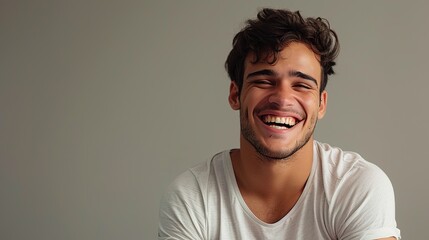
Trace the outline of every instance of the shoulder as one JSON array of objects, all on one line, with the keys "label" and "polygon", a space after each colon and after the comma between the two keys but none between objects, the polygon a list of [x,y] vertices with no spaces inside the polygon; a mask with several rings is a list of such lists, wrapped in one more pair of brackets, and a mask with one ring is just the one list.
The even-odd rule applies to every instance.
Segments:
[{"label": "shoulder", "polygon": [[160,213],[166,216],[170,217],[174,216],[178,217],[187,211],[186,209],[192,206],[194,212],[201,212],[198,214],[202,214],[204,210],[202,207],[204,206],[203,201],[203,195],[200,186],[205,182],[198,179],[204,175],[204,171],[198,173],[192,170],[195,168],[204,168],[207,163],[201,163],[193,168],[187,170],[176,177],[170,184],[167,188],[162,197],[160,205]]},{"label": "shoulder", "polygon": [[190,168],[176,177],[168,187],[164,196],[164,200],[165,199],[173,200],[179,198],[182,200],[187,200],[194,201],[204,197],[204,193],[207,188],[210,174],[222,165],[222,156],[225,152],[222,152],[215,155],[209,160],[198,164]]},{"label": "shoulder", "polygon": [[374,164],[365,160],[362,156],[357,153],[349,151],[345,151],[337,147],[333,147],[327,144],[316,142],[315,146],[319,159],[326,188],[330,188],[330,193],[332,194],[340,188],[357,188],[370,190],[380,188],[391,188],[391,183],[384,171]]}]

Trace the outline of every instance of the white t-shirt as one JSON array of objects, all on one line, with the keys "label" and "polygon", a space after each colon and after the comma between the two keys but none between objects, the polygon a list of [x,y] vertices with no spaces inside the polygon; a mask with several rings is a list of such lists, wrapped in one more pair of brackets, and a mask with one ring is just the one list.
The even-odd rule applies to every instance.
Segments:
[{"label": "white t-shirt", "polygon": [[272,224],[266,223],[257,218],[250,210],[243,199],[238,188],[233,169],[230,156],[230,151],[224,151],[214,156],[210,161],[196,166],[181,174],[172,184],[161,201],[160,210],[159,239],[188,239],[192,240],[211,239],[231,240],[236,239],[250,240],[275,239],[307,239],[311,240],[326,239],[374,239],[393,236],[400,238],[400,230],[396,227],[394,194],[391,183],[383,171],[373,164],[364,160],[360,155],[314,141],[314,159],[311,173],[301,196],[290,212],[277,222]]}]

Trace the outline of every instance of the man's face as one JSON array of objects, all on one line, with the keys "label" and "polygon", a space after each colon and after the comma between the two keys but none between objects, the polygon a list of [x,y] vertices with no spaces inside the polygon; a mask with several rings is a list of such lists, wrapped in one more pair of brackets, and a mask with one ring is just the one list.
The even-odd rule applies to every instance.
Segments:
[{"label": "man's face", "polygon": [[240,111],[241,134],[245,144],[250,144],[261,156],[272,159],[284,159],[289,157],[307,144],[312,137],[317,120],[323,117],[326,109],[327,94],[324,90],[320,95],[321,75],[321,68],[318,58],[308,46],[302,43],[292,42],[281,51],[276,63],[272,65],[264,61],[252,64],[253,55],[249,54],[245,61],[245,68],[243,76],[243,86],[239,95],[237,86],[233,81],[231,84],[229,100],[232,108]]}]

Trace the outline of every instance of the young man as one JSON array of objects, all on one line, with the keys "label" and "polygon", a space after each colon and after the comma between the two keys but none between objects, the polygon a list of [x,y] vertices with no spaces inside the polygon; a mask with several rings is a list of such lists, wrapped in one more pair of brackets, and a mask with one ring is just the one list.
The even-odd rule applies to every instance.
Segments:
[{"label": "young man", "polygon": [[192,168],[178,177],[171,186],[161,203],[160,214],[159,239],[311,239],[397,239],[401,235],[396,226],[394,196],[390,181],[380,169],[353,152],[348,152],[313,140],[313,134],[317,121],[324,116],[327,104],[327,93],[325,89],[329,75],[334,73],[332,67],[339,50],[338,39],[326,20],[318,18],[303,19],[299,13],[285,10],[264,9],[235,36],[233,46],[225,65],[231,79],[229,102],[232,108],[239,111],[241,128],[240,148],[222,152],[216,155],[208,162]]}]

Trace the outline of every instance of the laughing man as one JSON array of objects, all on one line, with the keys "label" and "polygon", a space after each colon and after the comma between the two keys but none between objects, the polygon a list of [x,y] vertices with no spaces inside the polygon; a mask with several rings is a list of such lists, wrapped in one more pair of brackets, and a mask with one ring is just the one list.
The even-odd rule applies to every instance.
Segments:
[{"label": "laughing man", "polygon": [[217,154],[209,161],[192,168],[179,176],[169,188],[161,203],[160,212],[159,239],[220,239],[224,240],[241,239],[245,240],[282,239],[400,239],[400,233],[396,225],[394,195],[391,183],[384,172],[358,155],[314,140],[313,134],[317,121],[323,117],[326,111],[328,95],[325,89],[329,75],[333,74],[334,61],[339,52],[338,37],[324,18],[303,18],[300,13],[286,10],[262,9],[254,20],[248,20],[246,26],[234,37],[232,49],[225,63],[231,82],[230,86],[229,103],[232,109],[239,111],[241,131],[239,149],[231,149]]}]

